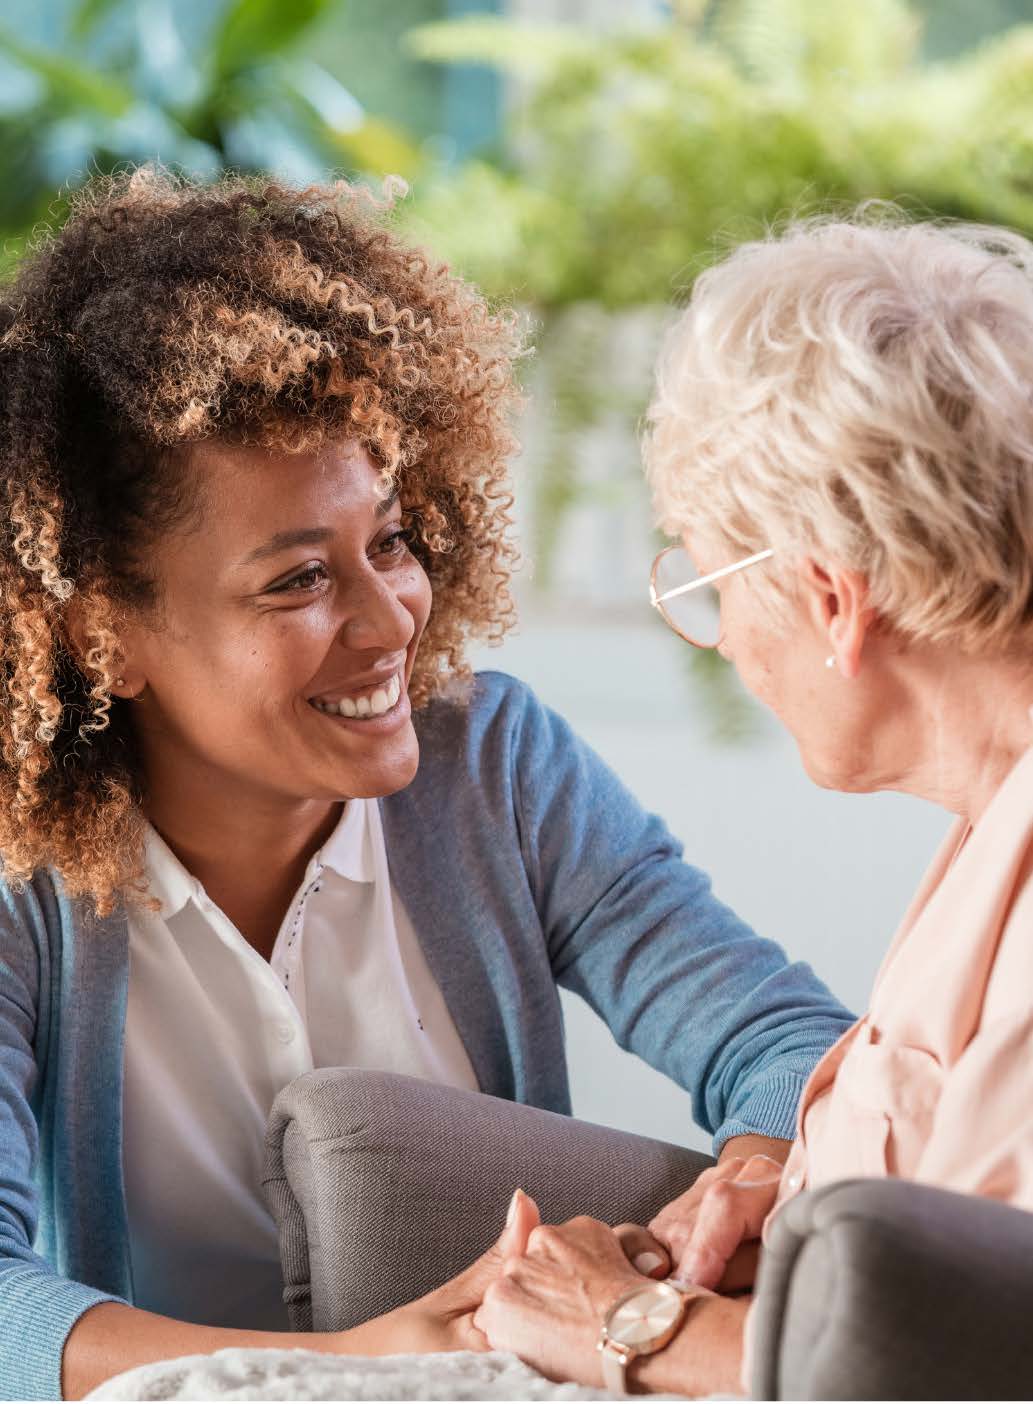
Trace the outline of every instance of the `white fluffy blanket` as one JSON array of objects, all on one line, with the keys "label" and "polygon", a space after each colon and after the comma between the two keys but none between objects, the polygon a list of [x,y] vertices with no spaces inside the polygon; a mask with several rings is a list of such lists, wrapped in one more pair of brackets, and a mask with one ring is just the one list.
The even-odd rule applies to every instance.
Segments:
[{"label": "white fluffy blanket", "polygon": [[462,1352],[434,1355],[401,1355],[377,1358],[338,1356],[298,1349],[227,1348],[210,1355],[198,1355],[137,1367],[113,1378],[86,1397],[92,1401],[185,1400],[604,1400],[615,1397],[603,1391],[552,1383],[510,1354]]}]

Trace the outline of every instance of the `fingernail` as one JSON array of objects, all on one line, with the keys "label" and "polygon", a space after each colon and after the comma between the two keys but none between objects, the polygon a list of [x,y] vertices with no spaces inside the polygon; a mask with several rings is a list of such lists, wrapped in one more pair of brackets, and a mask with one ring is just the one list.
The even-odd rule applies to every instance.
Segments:
[{"label": "fingernail", "polygon": [[646,1276],[650,1275],[655,1269],[663,1264],[663,1258],[658,1254],[651,1251],[639,1253],[633,1260],[633,1265],[638,1272]]},{"label": "fingernail", "polygon": [[520,1196],[521,1192],[519,1188],[514,1192],[509,1204],[505,1225],[508,1229],[515,1220]]}]

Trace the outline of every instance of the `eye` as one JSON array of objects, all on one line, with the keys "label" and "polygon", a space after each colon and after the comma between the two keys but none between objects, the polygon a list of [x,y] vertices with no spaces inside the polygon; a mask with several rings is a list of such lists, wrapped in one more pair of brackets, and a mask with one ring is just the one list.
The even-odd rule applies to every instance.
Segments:
[{"label": "eye", "polygon": [[376,548],[376,553],[380,556],[389,559],[400,557],[408,552],[412,532],[398,526],[379,541]]},{"label": "eye", "polygon": [[284,581],[269,587],[266,593],[304,593],[317,589],[321,583],[329,577],[326,567],[320,562],[313,562],[297,573]]}]

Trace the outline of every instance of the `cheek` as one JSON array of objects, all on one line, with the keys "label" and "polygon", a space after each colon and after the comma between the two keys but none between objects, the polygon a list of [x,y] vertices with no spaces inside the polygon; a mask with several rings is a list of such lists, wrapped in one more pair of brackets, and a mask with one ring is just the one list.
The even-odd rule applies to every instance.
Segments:
[{"label": "cheek", "polygon": [[730,621],[726,627],[721,652],[735,667],[744,686],[761,701],[769,705],[775,704],[784,694],[787,680],[781,676],[786,662],[785,646],[777,641],[766,631],[741,621]]},{"label": "cheek", "polygon": [[428,621],[432,607],[433,593],[429,578],[422,566],[414,562],[414,568],[410,577],[399,592],[399,598],[414,620],[414,637],[411,647],[415,648]]}]

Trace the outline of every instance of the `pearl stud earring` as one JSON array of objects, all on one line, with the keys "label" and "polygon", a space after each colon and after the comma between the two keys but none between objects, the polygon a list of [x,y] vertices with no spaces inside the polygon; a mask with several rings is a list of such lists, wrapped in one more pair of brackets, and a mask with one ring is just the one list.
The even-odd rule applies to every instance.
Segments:
[{"label": "pearl stud earring", "polygon": [[122,677],[117,677],[115,680],[115,686],[125,686],[125,679]]},{"label": "pearl stud earring", "polygon": [[825,667],[830,669],[834,667],[836,663],[835,655],[829,655],[825,661]]}]

